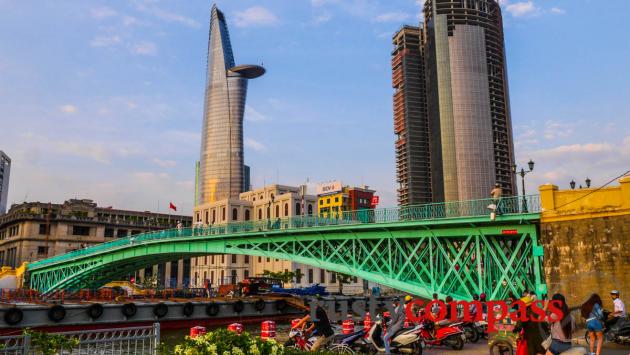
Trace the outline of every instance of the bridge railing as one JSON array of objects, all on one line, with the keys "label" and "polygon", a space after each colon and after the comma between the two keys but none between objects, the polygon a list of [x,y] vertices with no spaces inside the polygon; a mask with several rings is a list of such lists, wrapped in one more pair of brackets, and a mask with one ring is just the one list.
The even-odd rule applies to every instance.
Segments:
[{"label": "bridge railing", "polygon": [[290,229],[298,229],[342,225],[355,225],[375,223],[390,223],[466,217],[475,217],[486,216],[490,214],[489,206],[495,203],[498,207],[498,212],[504,215],[540,212],[540,195],[502,197],[500,200],[486,199],[425,204],[421,205],[378,209],[368,209],[333,213],[325,217],[315,215],[229,223],[157,231],[126,237],[34,262],[28,267],[31,269],[52,263],[73,259],[81,256],[99,253],[99,252],[157,240],[181,237],[187,237],[217,235],[217,237],[228,234],[260,232]]}]

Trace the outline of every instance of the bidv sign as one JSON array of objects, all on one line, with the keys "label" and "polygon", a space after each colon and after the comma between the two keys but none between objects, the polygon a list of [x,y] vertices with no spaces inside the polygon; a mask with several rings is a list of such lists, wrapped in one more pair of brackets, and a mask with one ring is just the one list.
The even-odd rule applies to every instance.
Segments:
[{"label": "bidv sign", "polygon": [[318,195],[329,194],[338,192],[342,191],[342,186],[340,181],[329,182],[331,183],[322,184],[317,186],[317,193]]}]

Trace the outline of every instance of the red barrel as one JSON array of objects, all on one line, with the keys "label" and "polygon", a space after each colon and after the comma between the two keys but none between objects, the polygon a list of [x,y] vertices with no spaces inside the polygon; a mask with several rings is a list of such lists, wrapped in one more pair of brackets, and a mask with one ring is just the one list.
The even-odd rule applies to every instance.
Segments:
[{"label": "red barrel", "polygon": [[239,323],[231,323],[233,324],[229,324],[227,329],[240,335],[242,333],[243,329],[243,325]]},{"label": "red barrel", "polygon": [[368,338],[370,329],[371,329],[372,325],[371,317],[369,312],[366,312],[365,316],[364,317],[363,324],[365,333],[364,337],[367,338]]},{"label": "red barrel", "polygon": [[300,321],[302,320],[298,318],[299,319],[293,319],[291,322],[291,329],[295,328]]},{"label": "red barrel", "polygon": [[261,339],[265,340],[270,339],[275,339],[276,335],[276,325],[275,321],[263,321],[261,325],[261,336],[260,334]]},{"label": "red barrel", "polygon": [[205,335],[206,333],[206,328],[201,326],[197,326],[190,328],[190,337],[193,338],[194,338],[200,335]]},{"label": "red barrel", "polygon": [[342,333],[345,334],[349,334],[354,333],[354,329],[355,325],[354,321],[350,315],[349,315],[347,319],[342,322]]}]

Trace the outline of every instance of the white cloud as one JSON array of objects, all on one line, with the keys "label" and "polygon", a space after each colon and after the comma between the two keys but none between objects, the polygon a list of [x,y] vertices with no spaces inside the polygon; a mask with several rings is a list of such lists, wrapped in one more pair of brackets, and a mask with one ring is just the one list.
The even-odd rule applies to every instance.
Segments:
[{"label": "white cloud", "polygon": [[558,14],[564,14],[567,12],[564,9],[556,7],[552,7],[550,10],[551,13]]},{"label": "white cloud", "polygon": [[324,23],[325,23],[331,20],[332,19],[332,15],[327,13],[316,16],[313,20],[313,23],[317,24]]},{"label": "white cloud", "polygon": [[330,4],[334,4],[339,3],[342,1],[340,0],[311,0],[311,5],[315,7],[321,7]]},{"label": "white cloud", "polygon": [[508,5],[505,6],[506,11],[515,17],[521,17],[534,15],[539,12],[539,8],[535,5],[533,1],[529,0],[531,1],[527,1],[511,3],[507,1],[503,2]]},{"label": "white cloud", "polygon": [[253,6],[235,14],[235,22],[236,26],[240,27],[263,26],[268,26],[277,24],[278,19],[271,11],[264,7],[260,6]]},{"label": "white cloud", "polygon": [[269,121],[270,119],[268,116],[258,111],[249,105],[246,105],[245,116],[245,120],[252,122],[258,122]]},{"label": "white cloud", "polygon": [[139,3],[141,4],[137,4],[137,9],[142,12],[149,14],[157,18],[166,22],[173,23],[177,23],[193,28],[199,28],[201,27],[200,23],[193,19],[180,14],[162,9],[155,6],[149,6]]},{"label": "white cloud", "polygon": [[571,136],[574,132],[573,123],[564,123],[552,120],[550,120],[545,122],[545,125],[543,133],[543,138],[550,140],[561,138],[567,138]]},{"label": "white cloud", "polygon": [[164,160],[159,158],[156,158],[152,159],[152,161],[153,163],[162,168],[171,168],[176,166],[177,164],[177,162],[173,160]]},{"label": "white cloud", "polygon": [[382,23],[385,22],[402,22],[410,18],[410,14],[403,12],[389,12],[378,15],[373,19],[375,20],[373,21]]},{"label": "white cloud", "polygon": [[98,8],[94,8],[90,9],[90,13],[92,17],[98,19],[102,19],[112,17],[117,15],[116,11],[108,7],[96,7]]},{"label": "white cloud", "polygon": [[77,112],[78,110],[76,106],[70,104],[66,104],[59,107],[59,110],[64,113],[69,114],[73,114]]},{"label": "white cloud", "polygon": [[255,140],[250,138],[246,138],[244,143],[245,147],[250,148],[256,151],[261,152],[266,150],[267,148],[264,144]]},{"label": "white cloud", "polygon": [[114,36],[100,36],[96,37],[90,42],[90,46],[95,47],[108,47],[116,45],[121,43],[122,39],[118,36],[116,35],[112,35]]},{"label": "white cloud", "polygon": [[139,55],[155,55],[157,52],[157,47],[154,42],[144,41],[142,42],[137,43],[131,48],[132,53]]}]

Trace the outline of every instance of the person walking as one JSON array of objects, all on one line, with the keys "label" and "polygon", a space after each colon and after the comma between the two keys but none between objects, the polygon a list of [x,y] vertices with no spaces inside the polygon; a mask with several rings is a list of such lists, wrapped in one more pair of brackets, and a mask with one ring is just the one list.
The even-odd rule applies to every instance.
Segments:
[{"label": "person walking", "polygon": [[[581,307],[581,316],[586,319],[586,328],[589,336],[590,342],[589,341],[591,355],[600,355],[603,341],[603,327],[604,317],[601,297],[597,294],[592,294],[586,302]],[[597,347],[595,353],[595,341],[597,338]]]},{"label": "person walking", "polygon": [[536,322],[533,320],[537,317],[531,309],[532,301],[528,296],[526,296],[520,299],[526,306],[526,321],[519,320],[516,324],[513,331],[515,333],[520,334],[521,339],[518,343],[516,354],[521,354],[522,348],[527,348],[527,355],[542,355],[546,353],[546,349],[541,344],[546,337],[541,326],[541,322]]},{"label": "person walking", "polygon": [[494,188],[492,189],[490,193],[492,200],[492,201],[495,206],[494,210],[497,216],[501,214],[500,209],[500,204],[502,196],[502,189],[500,184],[496,183]]},{"label": "person walking", "polygon": [[390,346],[390,342],[396,333],[404,327],[404,323],[406,318],[406,311],[405,302],[401,303],[399,299],[394,299],[394,304],[396,307],[389,322],[387,324],[387,331],[383,339],[385,346],[386,354],[389,355],[391,354]]},{"label": "person walking", "polygon": [[[570,313],[569,307],[567,306],[565,298],[562,294],[557,293],[552,296],[552,301],[556,301],[560,304],[560,308],[562,312],[562,317],[557,316],[555,313],[551,313],[548,318],[551,325],[551,343],[545,355],[558,355],[565,351],[569,350],[572,346],[572,334],[575,329],[575,319]],[[547,302],[545,309],[549,304]]]}]

